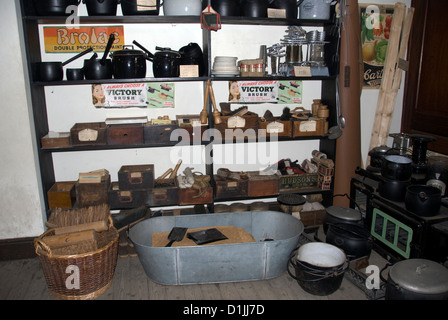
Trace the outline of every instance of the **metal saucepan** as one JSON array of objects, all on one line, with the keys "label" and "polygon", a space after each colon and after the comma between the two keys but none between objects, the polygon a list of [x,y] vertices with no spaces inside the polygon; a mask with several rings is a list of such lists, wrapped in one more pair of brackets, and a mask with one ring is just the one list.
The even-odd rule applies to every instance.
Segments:
[{"label": "metal saucepan", "polygon": [[394,180],[398,180],[402,181],[410,179],[412,174],[412,160],[406,156],[398,155],[386,155],[383,159],[381,167],[381,175],[386,178]]},{"label": "metal saucepan", "polygon": [[107,57],[114,41],[115,41],[115,37],[113,33],[110,36],[103,55],[101,59],[97,59],[91,60],[93,59],[84,60],[84,70],[85,78],[89,80],[111,79],[113,75],[113,70],[112,63],[111,59],[107,59]]},{"label": "metal saucepan", "polygon": [[438,215],[440,210],[441,204],[441,190],[435,187],[427,185],[408,185],[405,196],[405,203],[406,209],[420,216],[429,217],[433,216]]},{"label": "metal saucepan", "polygon": [[179,77],[179,67],[181,60],[181,54],[168,48],[164,48],[156,47],[157,52],[154,55],[145,48],[135,41],[133,41],[133,45],[134,44],[144,51],[148,56],[149,60],[153,61],[153,71],[154,77],[158,78],[167,77]]},{"label": "metal saucepan", "polygon": [[63,81],[63,66],[94,50],[91,47],[67,60],[63,62],[41,62],[35,63],[37,80],[46,82],[51,81]]},{"label": "metal saucepan", "polygon": [[[84,68],[67,68],[66,71],[66,79],[71,81],[76,80],[83,80],[84,78]],[[97,58],[97,53],[94,53],[90,59],[91,60],[93,60]]]}]

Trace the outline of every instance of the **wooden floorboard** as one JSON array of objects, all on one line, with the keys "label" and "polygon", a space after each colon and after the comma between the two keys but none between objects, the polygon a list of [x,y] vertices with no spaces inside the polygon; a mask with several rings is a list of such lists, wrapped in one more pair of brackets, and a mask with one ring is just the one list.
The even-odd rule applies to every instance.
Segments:
[{"label": "wooden floorboard", "polygon": [[[163,285],[156,283],[147,277],[137,257],[128,257],[126,258],[118,258],[116,270],[112,284],[104,294],[98,297],[98,300],[224,300],[368,300],[363,292],[348,280],[344,279],[340,288],[334,294],[327,296],[316,296],[305,292],[291,276],[286,272],[276,278],[264,280],[223,283],[181,285]],[[6,261],[0,261],[0,300],[49,300],[54,299],[47,288],[40,263],[38,258]]]}]

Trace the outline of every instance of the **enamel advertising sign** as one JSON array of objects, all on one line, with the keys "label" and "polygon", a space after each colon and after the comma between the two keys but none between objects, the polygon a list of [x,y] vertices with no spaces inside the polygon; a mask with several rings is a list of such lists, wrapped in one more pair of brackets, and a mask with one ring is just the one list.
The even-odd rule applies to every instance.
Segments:
[{"label": "enamel advertising sign", "polygon": [[91,47],[96,52],[103,52],[107,44],[110,34],[114,33],[115,40],[110,51],[121,50],[125,43],[123,26],[83,26],[76,28],[69,28],[64,26],[53,27],[43,27],[45,51],[47,53],[74,53],[81,52]]}]

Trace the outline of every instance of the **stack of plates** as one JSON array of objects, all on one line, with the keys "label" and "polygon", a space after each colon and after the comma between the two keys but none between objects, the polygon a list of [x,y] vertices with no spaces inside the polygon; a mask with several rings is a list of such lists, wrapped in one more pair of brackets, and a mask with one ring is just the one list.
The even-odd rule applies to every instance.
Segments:
[{"label": "stack of plates", "polygon": [[216,57],[215,57],[213,65],[212,74],[216,76],[234,76],[239,75],[239,71],[236,63],[237,61],[237,57],[218,56]]}]

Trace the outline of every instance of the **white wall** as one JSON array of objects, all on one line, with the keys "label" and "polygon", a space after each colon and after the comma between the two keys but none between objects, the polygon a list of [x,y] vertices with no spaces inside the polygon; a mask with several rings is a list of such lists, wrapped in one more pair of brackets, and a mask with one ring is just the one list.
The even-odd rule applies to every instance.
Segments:
[{"label": "white wall", "polygon": [[1,152],[0,163],[0,239],[34,236],[38,235],[44,230],[42,214],[43,210],[40,186],[40,177],[37,163],[35,159],[34,127],[30,118],[30,112],[27,95],[22,56],[18,19],[16,14],[15,1],[3,1],[0,16],[0,25],[2,30],[7,30],[7,36],[3,38],[0,48],[2,59],[2,71],[0,75],[0,89],[2,116],[0,120],[0,148]]},{"label": "white wall", "polygon": [[[3,138],[1,142],[2,151],[0,175],[0,239],[26,237],[39,235],[44,229],[43,224],[44,211],[38,166],[35,155],[34,131],[30,115],[20,45],[19,24],[14,3],[6,0],[1,13],[1,26],[8,31],[9,36],[5,38],[1,49],[3,60],[9,62],[3,66],[4,72],[0,75],[1,83],[3,116],[0,120],[0,128]],[[46,87],[46,93],[48,102],[50,131],[68,131],[75,122],[100,121],[110,116],[145,115],[151,118],[161,114],[169,114],[173,119],[175,114],[198,114],[203,104],[201,83],[193,83],[176,84],[176,110],[144,110],[138,109],[118,110],[94,109],[89,103],[89,86],[66,86]],[[77,180],[78,173],[101,168],[110,170],[113,181],[121,164],[146,163],[154,163],[157,176],[176,163],[179,150],[167,148],[149,148],[151,149],[96,151],[77,153],[53,153],[57,181],[68,180]],[[241,59],[249,59],[258,57],[260,44],[272,45],[284,36],[285,27],[264,27],[256,26],[240,27],[226,25],[219,31],[212,35],[212,56],[221,55],[237,56]],[[183,26],[181,31],[176,25],[151,25],[151,33],[147,28],[135,25],[126,28],[128,43],[135,39],[151,50],[157,45],[170,46],[175,50],[190,42],[201,43],[200,32],[196,32],[199,25]],[[362,160],[366,159],[378,94],[378,90],[363,90],[361,98]],[[279,143],[278,158],[289,157],[300,160],[308,158],[311,151],[318,147],[318,141],[311,140],[298,143]],[[320,97],[319,81],[304,82],[303,99],[303,106],[309,109],[313,100]],[[393,119],[391,132],[399,132],[400,126],[403,88],[401,88],[397,100],[397,107]],[[259,105],[250,107],[250,110],[262,116],[268,107],[275,115],[280,114],[284,105]],[[226,82],[215,82],[214,87],[217,102],[226,101]],[[241,166],[222,165],[233,169],[251,170],[263,165],[258,164]],[[67,56],[44,55],[44,60],[52,61],[65,60]],[[202,172],[205,170],[202,162],[189,165]],[[166,37],[167,32],[182,32],[182,37]],[[191,156],[203,151],[203,147],[189,150]],[[228,151],[221,145],[216,153],[222,155]],[[378,0],[374,3],[386,4],[395,3],[393,1]],[[246,153],[254,152],[248,144],[243,147]],[[80,66],[82,59],[70,65],[74,67]],[[232,146],[233,150],[240,152],[237,146]],[[408,6],[411,0],[403,0]],[[221,165],[217,163],[215,170]]]}]

